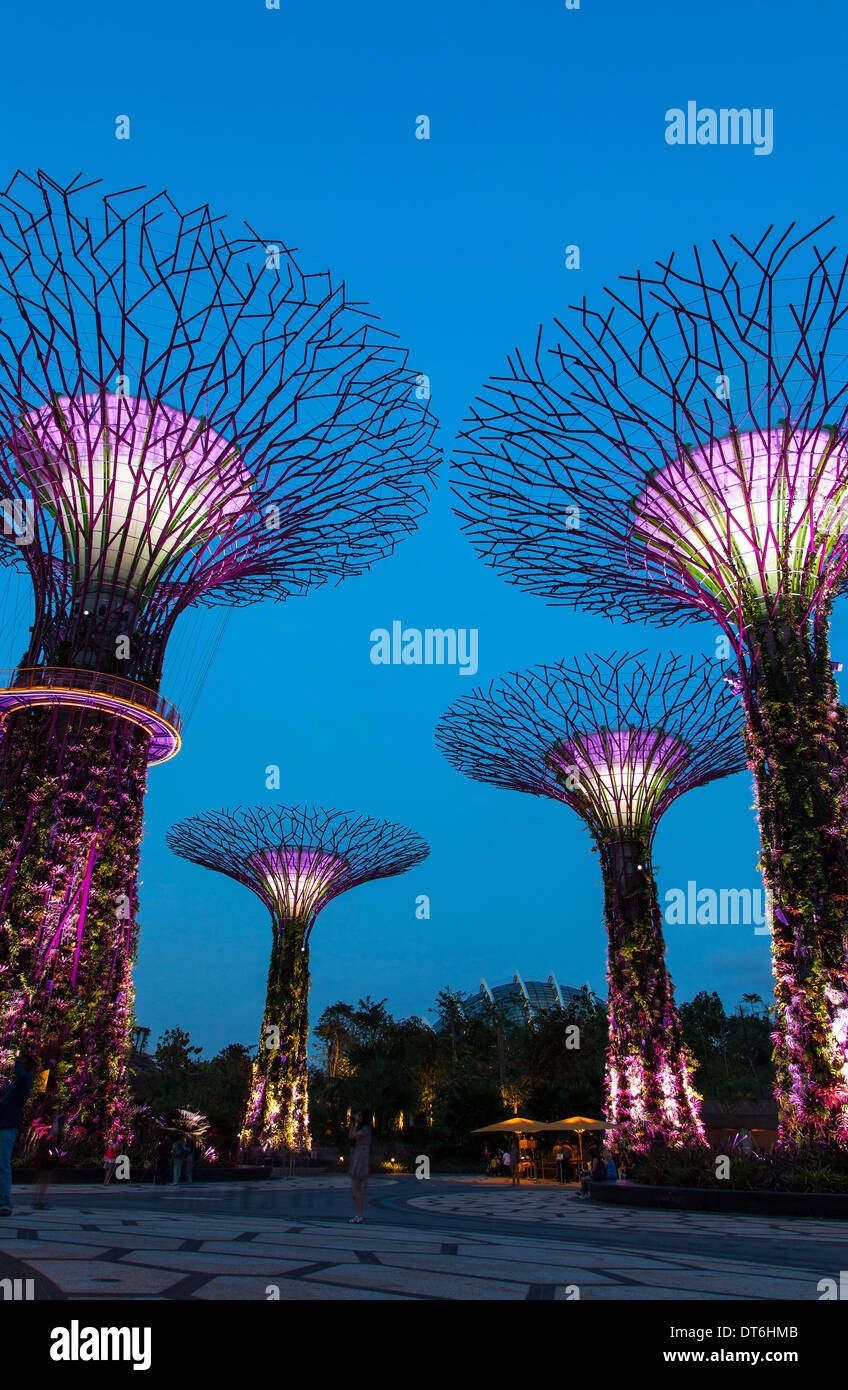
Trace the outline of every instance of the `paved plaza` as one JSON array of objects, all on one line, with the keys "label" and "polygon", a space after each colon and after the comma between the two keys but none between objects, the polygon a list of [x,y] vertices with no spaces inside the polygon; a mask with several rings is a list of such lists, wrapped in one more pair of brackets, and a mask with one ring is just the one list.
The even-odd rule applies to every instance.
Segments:
[{"label": "paved plaza", "polygon": [[30,1188],[15,1187],[15,1211],[0,1227],[0,1277],[32,1278],[36,1299],[297,1300],[355,1299],[406,1300],[817,1300],[820,1279],[836,1276],[845,1263],[845,1224],[815,1220],[632,1210],[571,1200],[573,1192],[552,1184],[511,1186],[498,1179],[375,1177],[369,1184],[365,1223],[358,1226],[346,1222],[352,1211],[348,1179],[332,1175],[259,1183],[213,1183],[176,1188],[69,1185],[55,1188],[48,1211],[33,1211]]}]

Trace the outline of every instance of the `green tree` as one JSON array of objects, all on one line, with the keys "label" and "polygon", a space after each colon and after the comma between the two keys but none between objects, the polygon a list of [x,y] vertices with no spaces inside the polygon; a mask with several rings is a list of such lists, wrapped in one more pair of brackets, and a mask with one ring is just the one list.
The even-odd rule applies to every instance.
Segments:
[{"label": "green tree", "polygon": [[192,1069],[195,1059],[202,1054],[202,1048],[191,1044],[190,1036],[188,1032],[179,1028],[173,1028],[165,1031],[159,1040],[154,1057],[156,1064],[161,1071],[173,1074],[187,1073]]},{"label": "green tree", "polygon": [[225,1154],[231,1152],[240,1130],[249,1093],[252,1073],[252,1057],[250,1049],[244,1045],[235,1043],[225,1046],[213,1059],[200,1063],[189,1089],[195,1104],[208,1118],[217,1144]]},{"label": "green tree", "polygon": [[496,1078],[466,1075],[448,1077],[436,1092],[433,1114],[434,1133],[453,1149],[467,1148],[471,1145],[477,1147],[480,1136],[471,1135],[473,1130],[501,1119],[502,1099],[500,1087]]},{"label": "green tree", "polygon": [[463,1005],[469,997],[464,991],[454,991],[449,988],[443,988],[437,995],[434,1008],[430,1012],[435,1013],[441,1026],[450,1036],[453,1068],[457,1069],[458,1061],[457,1037],[464,1029],[465,1020]]},{"label": "green tree", "polygon": [[702,1068],[706,1066],[710,1055],[718,1052],[726,1063],[728,1036],[728,1021],[722,1001],[716,992],[699,991],[691,1001],[680,1005],[679,1011],[686,1041]]},{"label": "green tree", "polygon": [[394,1020],[385,1008],[386,1000],[373,1001],[369,995],[360,1000],[352,1016],[352,1027],[356,1047],[360,1053],[371,1054],[375,1051],[383,1036]]},{"label": "green tree", "polygon": [[325,1044],[325,1069],[329,1080],[334,1079],[341,1063],[347,1060],[350,1046],[354,1036],[354,1019],[357,1011],[351,1006],[340,1001],[325,1009],[314,1028],[314,1032]]}]

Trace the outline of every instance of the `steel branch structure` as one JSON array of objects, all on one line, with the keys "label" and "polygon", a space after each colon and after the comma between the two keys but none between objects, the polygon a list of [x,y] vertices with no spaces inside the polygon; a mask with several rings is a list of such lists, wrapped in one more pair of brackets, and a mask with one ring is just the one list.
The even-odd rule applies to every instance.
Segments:
[{"label": "steel branch structure", "polygon": [[64,188],[42,175],[17,174],[0,198],[0,484],[4,530],[0,557],[31,572],[36,610],[29,649],[0,695],[2,827],[0,834],[0,1062],[24,1042],[57,1064],[50,1074],[74,1129],[126,1129],[122,1093],[132,999],[131,965],[136,946],[137,870],[147,766],[179,748],[179,716],[158,691],[167,642],[179,614],[193,604],[238,604],[302,594],[321,583],[363,571],[416,525],[434,461],[433,420],[418,400],[405,352],[326,274],[305,274],[283,242],[245,231],[228,232],[205,206],[182,214],[167,196],[136,189],[99,196],[79,178]]},{"label": "steel branch structure", "polygon": [[266,1004],[241,1141],[299,1150],[309,1146],[307,1047],[308,1043],[309,938],[318,913],[336,896],[366,881],[400,874],[423,862],[430,850],[425,842],[406,828],[353,813],[297,807],[277,810],[256,808],[198,814],[174,826],[168,834],[169,847],[179,856],[233,877],[257,894],[271,914],[273,938]]},{"label": "steel branch structure", "polygon": [[510,579],[553,603],[572,603],[613,616],[664,623],[706,618],[718,626],[735,652],[758,798],[764,875],[773,905],[773,956],[777,1010],[775,1054],[784,1143],[848,1142],[848,731],[829,659],[828,626],[832,602],[845,585],[848,560],[848,260],[824,243],[826,223],[806,234],[768,232],[756,245],[695,251],[688,266],[658,261],[655,274],[629,276],[600,313],[583,305],[557,325],[561,341],[550,349],[511,358],[507,376],[490,381],[472,413],[457,482],[462,515],[475,546]]},{"label": "steel branch structure", "polygon": [[665,957],[662,922],[651,858],[658,821],[673,800],[689,790],[745,768],[738,704],[713,663],[658,658],[653,666],[643,664],[643,656],[615,656],[586,660],[532,668],[457,702],[442,719],[435,737],[450,764],[467,776],[505,788],[555,799],[578,813],[588,827],[602,865],[608,938],[609,1044],[607,1059],[607,1121],[616,1139],[642,1149],[657,1137],[673,1144],[703,1140],[699,1098],[692,1083],[693,1060],[685,1046]]}]

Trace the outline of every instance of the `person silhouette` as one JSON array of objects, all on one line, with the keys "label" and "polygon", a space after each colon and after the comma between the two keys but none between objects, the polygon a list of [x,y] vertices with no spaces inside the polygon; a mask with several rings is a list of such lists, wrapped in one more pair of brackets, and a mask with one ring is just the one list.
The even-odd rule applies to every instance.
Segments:
[{"label": "person silhouette", "polygon": [[372,1131],[370,1116],[363,1110],[357,1110],[353,1116],[349,1137],[354,1145],[349,1169],[356,1215],[348,1219],[351,1224],[361,1224],[363,1220],[363,1188],[369,1174]]}]

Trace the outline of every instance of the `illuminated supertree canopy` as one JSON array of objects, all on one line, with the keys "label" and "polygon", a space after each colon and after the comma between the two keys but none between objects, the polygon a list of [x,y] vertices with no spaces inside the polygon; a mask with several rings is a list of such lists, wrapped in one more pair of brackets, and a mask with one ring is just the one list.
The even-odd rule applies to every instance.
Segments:
[{"label": "illuminated supertree canopy", "polygon": [[557,324],[559,343],[511,358],[507,375],[491,380],[473,409],[457,479],[461,513],[473,543],[507,578],[554,604],[575,604],[613,616],[664,623],[705,618],[718,626],[727,657],[735,654],[759,809],[762,868],[773,906],[772,940],[776,1006],[775,1058],[784,1143],[848,1142],[848,733],[829,654],[829,618],[833,600],[844,587],[848,562],[848,377],[845,371],[848,260],[826,245],[824,225],[806,234],[769,232],[755,245],[695,251],[689,263],[657,262],[654,274],[626,277],[599,312],[582,305]]},{"label": "illuminated supertree canopy", "polygon": [[0,198],[0,492],[4,493],[2,559],[29,569],[35,594],[30,647],[0,693],[2,827],[0,831],[0,1044],[4,1057],[25,1042],[53,1061],[48,1099],[57,1088],[73,1126],[126,1132],[124,1088],[136,937],[137,871],[147,767],[179,750],[180,715],[158,690],[167,643],[179,614],[194,604],[232,605],[303,594],[318,584],[364,571],[416,525],[435,459],[432,416],[418,398],[405,351],[327,273],[305,274],[282,240],[227,229],[205,206],[182,214],[167,195],[135,190],[99,195],[79,178],[65,188],[42,175],[17,174]]},{"label": "illuminated supertree canopy", "polygon": [[651,857],[657,825],[668,806],[684,792],[745,768],[739,709],[714,663],[673,658],[644,665],[643,654],[535,667],[458,701],[442,718],[435,737],[450,764],[468,776],[504,788],[552,798],[576,810],[589,828],[603,871],[608,942],[609,1038],[606,1075],[607,1121],[614,1139],[642,1149],[657,1138],[675,1144],[704,1140],[699,1097],[692,1082],[694,1063],[684,1042],[665,955],[661,915]]},{"label": "illuminated supertree canopy", "polygon": [[424,861],[430,851],[425,841],[404,827],[353,813],[299,807],[278,809],[256,808],[198,814],[174,826],[167,835],[170,848],[181,857],[231,876],[255,892],[271,914],[273,939],[264,1016],[241,1139],[245,1147],[254,1141],[274,1147],[299,1150],[309,1147],[307,1047],[308,1043],[309,939],[317,914],[338,895],[362,883],[403,873]]}]

